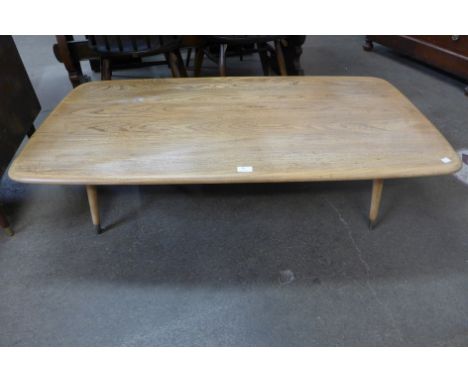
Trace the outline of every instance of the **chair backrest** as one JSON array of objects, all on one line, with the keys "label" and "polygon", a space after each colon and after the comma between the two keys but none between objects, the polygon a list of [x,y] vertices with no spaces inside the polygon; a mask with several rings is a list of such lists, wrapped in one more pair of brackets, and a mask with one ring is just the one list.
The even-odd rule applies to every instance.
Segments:
[{"label": "chair backrest", "polygon": [[259,43],[268,42],[284,38],[286,36],[266,35],[208,35],[210,36],[205,36],[208,41],[212,43],[221,43],[233,45],[243,45]]},{"label": "chair backrest", "polygon": [[106,35],[89,35],[87,36],[89,47],[102,56],[118,56],[127,55],[140,56],[153,54],[166,53],[179,47],[182,36],[171,36],[167,35],[153,36],[130,35],[126,36]]}]

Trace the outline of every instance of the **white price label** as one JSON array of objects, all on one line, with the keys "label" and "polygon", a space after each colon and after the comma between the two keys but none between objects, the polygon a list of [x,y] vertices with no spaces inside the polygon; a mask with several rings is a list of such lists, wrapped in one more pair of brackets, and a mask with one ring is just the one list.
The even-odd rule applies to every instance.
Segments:
[{"label": "white price label", "polygon": [[237,166],[237,172],[242,173],[249,173],[253,172],[253,167],[251,166]]}]

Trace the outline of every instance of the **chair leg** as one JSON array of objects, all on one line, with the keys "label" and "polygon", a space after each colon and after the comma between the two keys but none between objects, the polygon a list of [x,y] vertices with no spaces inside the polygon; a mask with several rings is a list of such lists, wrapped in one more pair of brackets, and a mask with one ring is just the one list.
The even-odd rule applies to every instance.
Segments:
[{"label": "chair leg", "polygon": [[192,51],[192,48],[188,48],[187,50],[186,61],[185,66],[186,64],[186,68],[188,68],[190,63]]},{"label": "chair leg", "polygon": [[101,80],[111,80],[112,76],[111,62],[109,58],[101,58]]},{"label": "chair leg", "polygon": [[178,65],[177,64],[177,58],[173,52],[169,52],[168,54],[167,52],[167,58],[169,65],[171,69],[172,75],[174,77],[181,77],[181,76]]},{"label": "chair leg", "polygon": [[176,59],[176,63],[178,67],[179,72],[181,77],[188,77],[186,69],[186,67],[183,60],[179,49],[176,49],[174,52]]},{"label": "chair leg", "polygon": [[266,44],[264,43],[258,43],[257,46],[258,51],[260,58],[264,75],[267,76],[271,75],[271,68],[270,61],[266,48]]},{"label": "chair leg", "polygon": [[194,67],[194,75],[195,77],[199,77],[201,72],[202,65],[204,57],[204,51],[203,47],[200,47],[196,48],[195,60]]},{"label": "chair leg", "polygon": [[164,55],[165,57],[172,74],[173,77],[180,77],[176,62],[176,60],[175,56],[170,54],[171,53],[165,53]]},{"label": "chair leg", "polygon": [[7,235],[9,236],[13,236],[14,233],[10,226],[8,221],[1,208],[0,209],[0,227],[2,227]]},{"label": "chair leg", "polygon": [[170,66],[173,77],[187,77],[187,73],[181,56],[180,55],[180,51],[176,50],[178,51],[173,51],[165,54],[167,60]]},{"label": "chair leg", "polygon": [[282,76],[286,76],[288,75],[283,51],[282,46],[281,40],[275,40],[275,44],[277,61],[280,75]]},{"label": "chair leg", "polygon": [[220,76],[226,76],[226,56],[227,44],[220,44],[220,49],[219,56],[220,54],[219,61],[219,66]]}]

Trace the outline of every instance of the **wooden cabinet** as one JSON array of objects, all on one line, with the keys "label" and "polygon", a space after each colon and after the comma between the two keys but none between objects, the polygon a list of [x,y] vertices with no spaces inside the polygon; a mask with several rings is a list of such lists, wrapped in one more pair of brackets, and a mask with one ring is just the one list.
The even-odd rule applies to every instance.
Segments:
[{"label": "wooden cabinet", "polygon": [[[371,35],[366,37],[366,42],[363,49],[372,50],[374,42],[378,43],[391,48],[401,53],[425,63],[431,65],[461,78],[468,82],[468,36],[464,35],[415,36],[408,35],[390,36]],[[465,92],[468,96],[468,87],[466,87]]]},{"label": "wooden cabinet", "polygon": [[[26,134],[31,135],[34,131],[33,123],[41,108],[38,100],[19,54],[13,39],[11,36],[0,36],[0,179]],[[0,208],[0,227],[4,228],[9,234],[12,234],[8,221]]]},{"label": "wooden cabinet", "polygon": [[449,51],[454,54],[459,54],[468,57],[468,36],[453,35],[451,36],[410,36],[421,41],[439,48],[440,49],[445,49]]},{"label": "wooden cabinet", "polygon": [[29,131],[40,110],[40,105],[15,44],[11,36],[0,36],[0,178],[25,136]]}]

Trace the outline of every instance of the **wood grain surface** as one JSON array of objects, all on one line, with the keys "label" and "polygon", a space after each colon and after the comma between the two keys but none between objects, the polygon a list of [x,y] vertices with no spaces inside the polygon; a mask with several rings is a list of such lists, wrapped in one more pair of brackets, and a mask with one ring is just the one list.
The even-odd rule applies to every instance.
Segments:
[{"label": "wood grain surface", "polygon": [[[439,131],[394,87],[382,79],[366,77],[227,77],[106,81],[83,84],[71,92],[49,116],[14,162],[9,172],[10,178],[22,182],[90,185],[272,182],[377,179],[447,174],[457,171],[461,165],[457,155]],[[238,167],[252,167],[252,172],[238,172]]]}]

